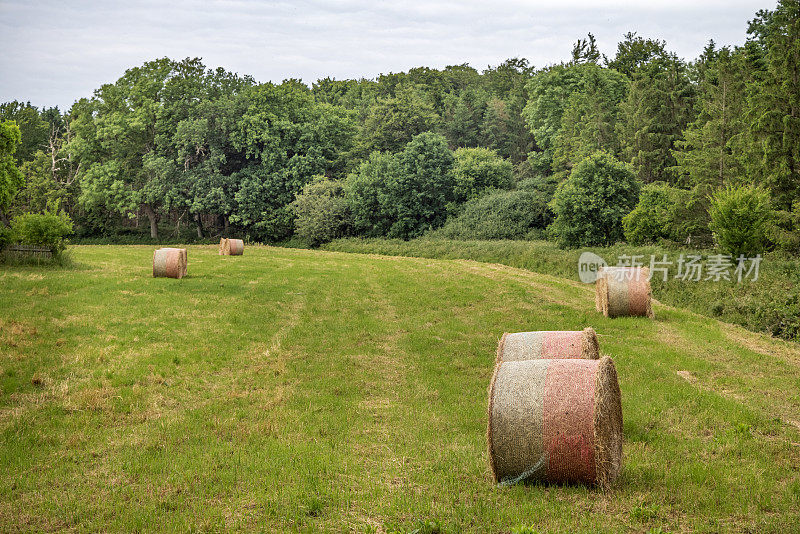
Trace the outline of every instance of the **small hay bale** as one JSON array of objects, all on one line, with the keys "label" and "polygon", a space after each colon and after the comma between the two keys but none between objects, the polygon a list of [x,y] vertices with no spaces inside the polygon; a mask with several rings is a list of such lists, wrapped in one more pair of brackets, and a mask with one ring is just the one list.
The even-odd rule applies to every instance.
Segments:
[{"label": "small hay bale", "polygon": [[222,238],[220,244],[219,255],[242,255],[244,246],[243,240],[239,239],[232,239]]},{"label": "small hay bale", "polygon": [[623,433],[621,399],[616,370],[610,357],[604,357],[598,360],[582,359],[551,359],[497,362],[489,389],[487,440],[489,462],[494,481],[502,485],[531,481],[543,481],[553,483],[583,483],[605,487],[613,483],[621,469]]},{"label": "small hay bale", "polygon": [[651,301],[651,288],[649,278],[649,269],[645,267],[604,267],[599,272],[595,287],[595,295],[596,309],[607,317],[636,316],[654,317]]},{"label": "small hay bale", "polygon": [[174,248],[161,248],[154,251],[153,262],[153,277],[167,277],[179,279],[187,275],[188,257],[186,249]]},{"label": "small hay bale", "polygon": [[580,331],[543,331],[512,333],[504,333],[498,345],[497,354],[497,361],[519,361],[535,359],[559,359],[566,358],[599,359],[599,345],[595,331],[590,327]]}]

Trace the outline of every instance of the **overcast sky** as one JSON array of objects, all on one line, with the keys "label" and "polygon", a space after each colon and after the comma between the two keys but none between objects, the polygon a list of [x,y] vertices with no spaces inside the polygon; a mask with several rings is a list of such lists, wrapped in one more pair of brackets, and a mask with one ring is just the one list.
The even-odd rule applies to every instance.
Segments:
[{"label": "overcast sky", "polygon": [[711,0],[550,0],[479,0],[455,1],[425,0],[334,0],[268,1],[222,0],[202,2],[178,0],[130,0],[123,2],[0,0],[0,101],[29,100],[35,105],[57,105],[66,110],[78,98],[88,96],[103,83],[115,81],[126,69],[157,57],[202,57],[206,65],[252,75],[259,81],[280,81],[294,76],[310,83],[325,75],[337,78],[370,77],[418,66],[442,67],[465,62],[480,70],[511,57],[525,57],[538,67],[568,59],[573,41],[592,31],[602,52],[612,56],[624,32],[637,31],[639,35],[666,40],[670,49],[687,59],[695,58],[710,37],[720,44],[740,44],[745,40],[747,23],[758,9],[774,9],[777,1]]}]

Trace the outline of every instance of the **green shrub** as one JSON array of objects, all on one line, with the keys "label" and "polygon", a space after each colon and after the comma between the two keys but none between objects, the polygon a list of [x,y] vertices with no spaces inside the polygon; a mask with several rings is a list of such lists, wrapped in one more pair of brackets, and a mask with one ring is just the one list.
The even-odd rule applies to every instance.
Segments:
[{"label": "green shrub", "polygon": [[290,206],[295,215],[295,231],[297,236],[306,241],[310,246],[315,247],[332,240],[346,235],[350,226],[350,214],[347,200],[344,195],[343,183],[319,177],[316,181],[305,185],[302,191]]},{"label": "green shrub", "polygon": [[770,232],[769,238],[779,249],[794,254],[800,253],[800,199],[793,203],[791,211],[785,210],[775,211],[775,223]]},{"label": "green shrub", "polygon": [[770,204],[769,192],[759,187],[748,185],[735,187],[729,187],[720,190],[710,198],[709,214],[711,219],[710,227],[720,248],[734,256],[745,255],[754,255],[762,252],[768,247],[768,234],[772,230],[775,214]]},{"label": "green shrub", "polygon": [[624,235],[628,242],[635,245],[651,243],[667,240],[680,243],[685,241],[687,237],[707,232],[707,215],[704,208],[694,209],[692,191],[672,187],[660,182],[644,185],[635,209],[623,218]]},{"label": "green shrub", "polygon": [[523,190],[494,192],[467,202],[458,216],[451,217],[442,228],[434,232],[434,236],[452,239],[521,239],[535,235],[537,229],[542,230],[552,221],[552,215],[547,205],[547,197],[541,193]]},{"label": "green shrub", "polygon": [[550,206],[555,215],[555,220],[549,228],[552,237],[563,247],[572,247],[606,245],[612,244],[622,239],[623,235],[622,218],[634,208],[638,197],[639,184],[630,168],[605,152],[596,152],[576,164],[568,178],[559,185]]},{"label": "green shrub", "polygon": [[458,148],[454,154],[455,160],[451,171],[454,178],[454,190],[455,202],[461,203],[478,197],[490,189],[510,189],[513,185],[513,165],[507,160],[498,155],[495,151],[485,148]]},{"label": "green shrub", "polygon": [[394,206],[388,202],[388,184],[394,181],[400,172],[400,166],[396,157],[389,153],[373,152],[355,171],[348,175],[344,185],[345,194],[352,216],[353,231],[358,235],[370,237],[379,237],[387,234],[394,220],[395,212]]},{"label": "green shrub", "polygon": [[14,238],[14,234],[11,228],[0,226],[0,252],[7,246],[13,242]]},{"label": "green shrub", "polygon": [[559,180],[556,176],[538,171],[534,168],[529,158],[516,165],[514,169],[514,178],[517,185],[517,189],[522,189],[535,191],[539,191],[546,194],[551,198],[554,194],[558,184]]},{"label": "green shrub", "polygon": [[42,246],[50,248],[54,255],[60,254],[66,247],[66,237],[73,233],[73,225],[69,216],[64,213],[46,212],[44,213],[29,213],[17,216],[12,219],[11,226],[13,233],[13,238],[21,244]]},{"label": "green shrub", "polygon": [[395,219],[387,235],[405,239],[416,237],[433,228],[437,228],[445,222],[448,208],[454,202],[454,178],[451,171],[454,161],[454,157],[444,137],[432,132],[425,132],[414,137],[398,155],[401,171],[388,182],[386,204],[396,207]]},{"label": "green shrub", "polygon": [[530,177],[518,182],[516,189],[528,191],[538,192],[544,195],[550,201],[554,196],[558,183],[557,179],[552,175],[546,176],[542,175],[540,176]]}]

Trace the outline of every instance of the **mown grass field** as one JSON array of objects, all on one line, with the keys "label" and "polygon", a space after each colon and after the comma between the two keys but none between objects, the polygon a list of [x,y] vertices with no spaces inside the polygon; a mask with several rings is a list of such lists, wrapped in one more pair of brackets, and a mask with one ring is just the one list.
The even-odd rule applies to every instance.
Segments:
[{"label": "mown grass field", "polygon": [[741,283],[737,282],[733,269],[729,270],[730,280],[708,278],[709,272],[703,269],[699,282],[676,279],[678,268],[676,264],[680,256],[701,255],[707,269],[709,255],[720,254],[720,250],[700,250],[688,248],[666,248],[658,245],[632,246],[622,243],[611,246],[576,249],[563,249],[549,241],[509,240],[462,241],[423,236],[415,240],[343,238],[324,245],[324,249],[342,252],[367,253],[442,259],[466,259],[501,264],[578,281],[578,261],[582,252],[587,250],[598,254],[612,265],[617,264],[620,256],[635,257],[645,265],[649,265],[651,256],[660,261],[665,256],[673,263],[669,268],[669,280],[663,281],[663,273],[655,272],[652,282],[654,296],[666,304],[687,309],[759,332],[794,341],[800,341],[800,261],[799,257],[778,253],[767,253],[761,262],[756,281],[754,274],[744,276]]},{"label": "mown grass field", "polygon": [[[606,319],[595,312],[591,286],[499,265],[457,260],[404,258],[250,246],[242,257],[219,257],[215,246],[189,246],[189,277],[179,280],[151,278],[152,246],[84,246],[73,248],[74,268],[0,267],[0,531],[151,531],[510,532],[528,525],[533,531],[610,532],[788,532],[800,530],[800,347],[678,309],[655,305],[657,320]],[[577,329],[592,325],[600,335],[601,351],[615,358],[622,389],[625,437],[623,474],[612,491],[538,485],[498,488],[491,485],[485,451],[486,395],[497,341],[504,330]]]}]

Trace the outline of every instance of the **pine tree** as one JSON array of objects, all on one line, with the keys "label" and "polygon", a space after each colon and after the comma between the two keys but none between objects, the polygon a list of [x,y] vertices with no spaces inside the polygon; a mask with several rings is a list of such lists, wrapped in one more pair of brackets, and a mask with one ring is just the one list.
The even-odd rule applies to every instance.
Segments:
[{"label": "pine tree", "polygon": [[697,186],[716,188],[740,181],[744,176],[744,169],[735,152],[746,126],[742,118],[745,92],[744,57],[740,54],[732,53],[728,47],[717,51],[707,48],[703,58],[697,106],[699,117],[684,130],[684,140],[676,143],[679,148],[672,152],[677,162],[676,172],[682,185],[693,187]]},{"label": "pine tree", "polygon": [[565,177],[575,164],[596,151],[604,151],[616,156],[619,152],[619,143],[615,130],[620,102],[624,99],[628,83],[624,76],[612,70],[597,68],[586,75],[583,91],[572,93],[561,120],[561,128],[555,140],[552,166],[554,173],[561,174]]},{"label": "pine tree", "polygon": [[672,153],[676,142],[682,138],[682,132],[692,118],[692,104],[693,90],[688,78],[686,65],[672,53],[665,57],[655,59],[636,73],[626,100],[621,106],[620,125],[618,131],[622,145],[623,159],[633,165],[638,177],[645,183],[656,181],[675,182],[674,167],[677,163]]},{"label": "pine tree", "polygon": [[745,161],[749,173],[771,189],[777,207],[790,211],[794,201],[800,198],[800,0],[781,0],[776,10],[768,13],[759,12],[759,17],[751,22],[749,33],[755,41],[766,49],[765,70],[761,83],[753,84],[749,87],[746,118],[750,125],[750,140]]}]

